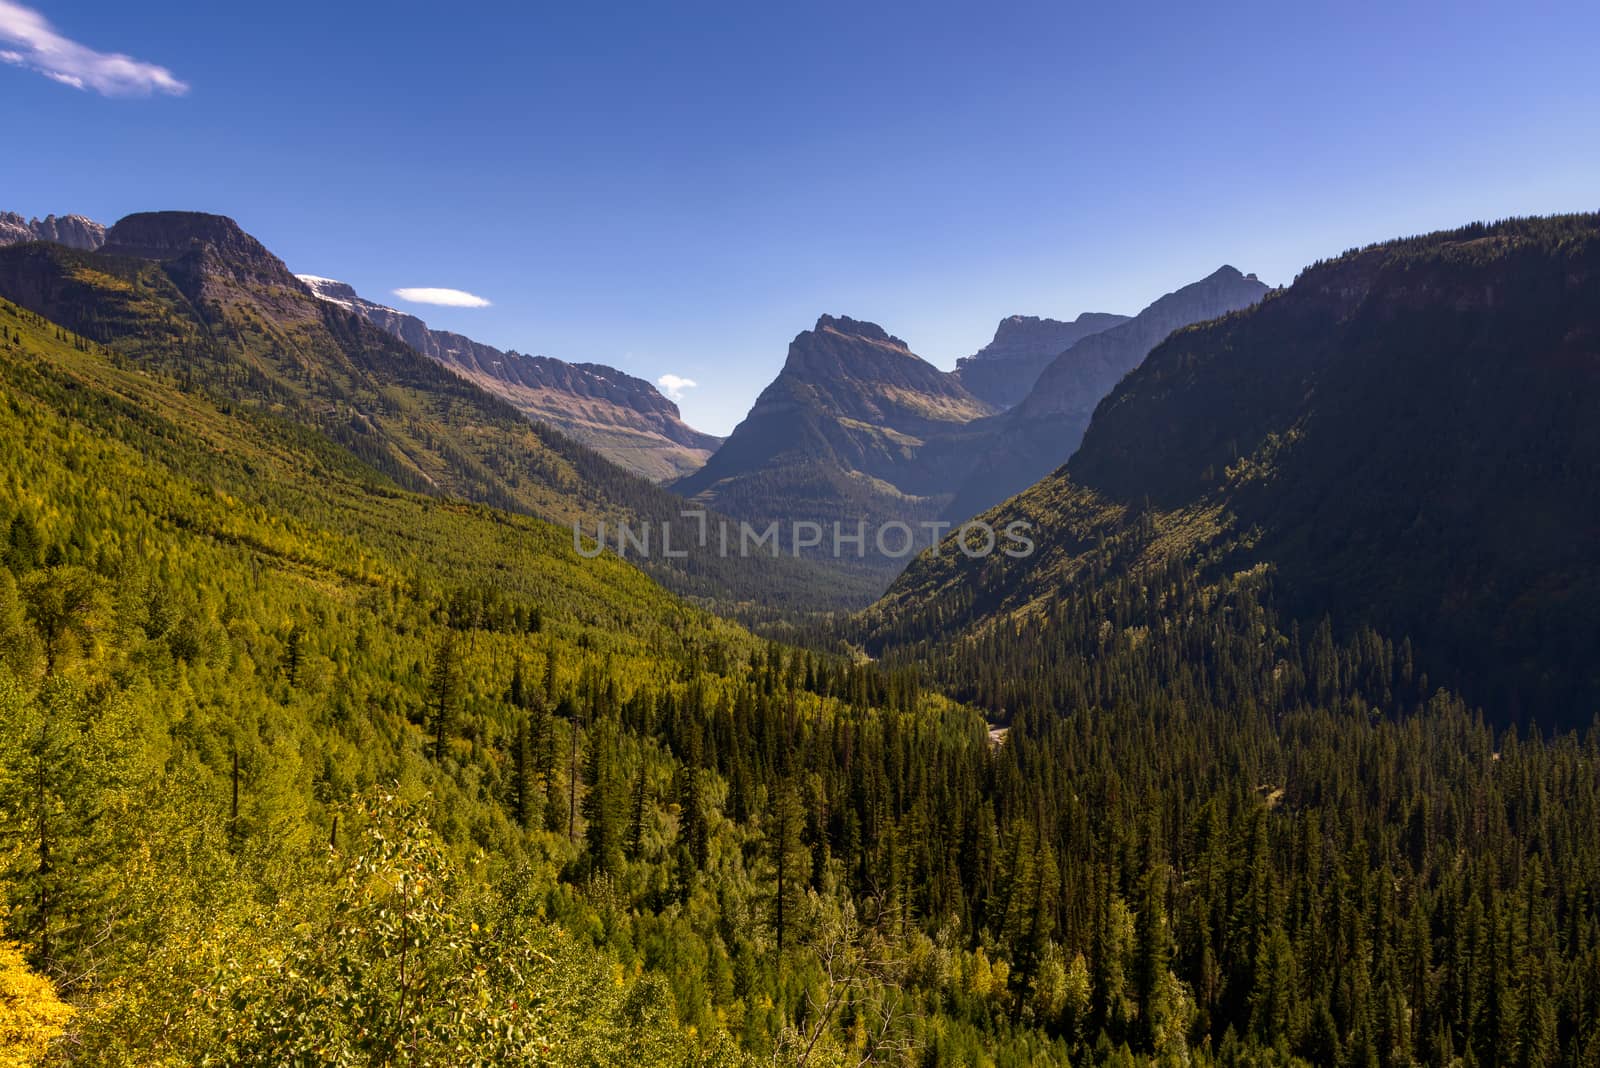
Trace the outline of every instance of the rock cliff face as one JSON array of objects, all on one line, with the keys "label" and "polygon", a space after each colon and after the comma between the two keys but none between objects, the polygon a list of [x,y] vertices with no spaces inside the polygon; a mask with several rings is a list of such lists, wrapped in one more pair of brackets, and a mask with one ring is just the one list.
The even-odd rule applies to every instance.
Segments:
[{"label": "rock cliff face", "polygon": [[778,382],[804,387],[827,411],[845,418],[863,420],[896,432],[918,435],[989,413],[993,408],[966,390],[954,376],[941,371],[909,350],[905,342],[872,323],[823,314],[813,330],[801,333],[792,344]]},{"label": "rock cliff face", "polygon": [[678,407],[647,381],[602,364],[579,363],[501,350],[456,333],[432,329],[418,317],[363,298],[349,284],[313,275],[301,275],[298,279],[323,301],[343,306],[479,386],[502,397],[532,419],[554,427],[633,472],[658,482],[679,478],[699,468],[721,441],[683,423]]},{"label": "rock cliff face", "polygon": [[1001,321],[991,342],[974,355],[958,360],[955,376],[970,392],[996,407],[1010,408],[1022,400],[1051,361],[1082,338],[1114,327],[1128,320],[1128,316],[1093,312],[1081,314],[1070,322],[1032,316],[1013,315]]},{"label": "rock cliff face", "polygon": [[0,212],[0,247],[31,241],[48,241],[76,249],[92,251],[99,248],[105,241],[106,227],[80,215],[72,214],[59,217],[50,214],[43,219],[28,219],[16,213]]}]

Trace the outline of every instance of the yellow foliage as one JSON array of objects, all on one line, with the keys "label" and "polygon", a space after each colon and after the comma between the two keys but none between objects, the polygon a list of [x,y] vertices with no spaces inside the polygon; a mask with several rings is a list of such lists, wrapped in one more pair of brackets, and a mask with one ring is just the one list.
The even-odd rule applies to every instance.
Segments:
[{"label": "yellow foliage", "polygon": [[0,1068],[23,1068],[40,1062],[49,1044],[62,1033],[73,1012],[72,1008],[60,1000],[50,981],[29,970],[16,944],[0,940]]}]

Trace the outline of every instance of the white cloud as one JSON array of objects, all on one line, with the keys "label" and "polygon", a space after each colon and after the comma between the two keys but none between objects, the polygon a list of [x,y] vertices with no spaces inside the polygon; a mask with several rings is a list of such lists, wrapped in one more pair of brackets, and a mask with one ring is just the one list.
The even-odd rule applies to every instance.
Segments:
[{"label": "white cloud", "polygon": [[189,87],[164,67],[140,61],[119,53],[102,53],[60,35],[40,13],[9,0],[0,0],[0,42],[14,47],[0,49],[0,62],[34,71],[62,84],[81,90],[92,90],[106,96],[150,95],[153,91],[177,96],[186,93]]},{"label": "white cloud", "polygon": [[408,302],[467,308],[481,308],[490,306],[490,301],[465,291],[447,288],[401,288],[393,290],[394,295]]},{"label": "white cloud", "polygon": [[667,397],[675,402],[681,402],[684,398],[684,391],[698,386],[694,380],[674,374],[668,373],[660,376],[657,380],[658,386]]}]

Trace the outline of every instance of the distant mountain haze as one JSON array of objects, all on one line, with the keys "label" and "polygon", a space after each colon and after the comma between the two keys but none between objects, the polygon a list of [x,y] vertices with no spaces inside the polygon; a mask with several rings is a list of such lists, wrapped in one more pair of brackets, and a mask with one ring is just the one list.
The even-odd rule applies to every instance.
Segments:
[{"label": "distant mountain haze", "polygon": [[1067,461],[1078,446],[1097,404],[1160,343],[1175,331],[1256,304],[1270,289],[1268,285],[1227,265],[1206,278],[1161,297],[1131,319],[1084,336],[1050,361],[1018,404],[956,443],[968,471],[945,512],[946,519],[960,522],[1025,489]]},{"label": "distant mountain haze", "polygon": [[954,375],[970,392],[998,408],[1009,408],[1024,398],[1047,366],[1060,354],[1086,336],[1103,331],[1127,321],[1129,316],[1090,312],[1068,322],[1034,316],[1014,315],[1001,321],[991,342],[975,354],[958,360]]},{"label": "distant mountain haze", "polygon": [[698,469],[722,441],[684,424],[677,406],[649,382],[611,367],[504,351],[452,332],[431,329],[421,318],[360,297],[349,284],[313,275],[298,276],[321,299],[348,308],[433,359],[512,404],[530,418],[548,424],[618,464],[656,482],[668,481]]},{"label": "distant mountain haze", "polygon": [[[1134,318],[1090,312],[1068,322],[1015,315],[1001,322],[992,344],[943,373],[877,324],[827,315],[792,341],[784,367],[716,454],[697,472],[672,484],[673,490],[750,522],[815,522],[853,532],[862,520],[871,528],[887,523],[960,522],[1020,491],[1062,464],[1076,447],[1096,403],[1161,340],[1175,330],[1259,301],[1269,287],[1226,266],[1209,277],[1161,298]],[[879,568],[896,571],[904,560],[877,557]]]}]

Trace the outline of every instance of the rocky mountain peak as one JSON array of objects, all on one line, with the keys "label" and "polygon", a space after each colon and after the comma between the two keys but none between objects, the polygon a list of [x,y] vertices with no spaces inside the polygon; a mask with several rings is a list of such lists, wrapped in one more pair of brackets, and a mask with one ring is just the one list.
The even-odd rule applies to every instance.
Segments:
[{"label": "rocky mountain peak", "polygon": [[816,333],[830,332],[888,344],[901,348],[908,348],[905,341],[888,333],[880,326],[871,322],[853,319],[847,316],[836,316],[825,314],[818,319],[814,329]]},{"label": "rocky mountain peak", "polygon": [[[821,315],[813,329],[799,332],[790,343],[783,374],[793,380],[815,383],[889,384],[907,378],[926,384],[946,375],[911,351],[904,340],[889,333],[877,324],[844,316]],[[937,389],[960,388],[953,380],[947,385],[938,385]]]},{"label": "rocky mountain peak", "polygon": [[226,277],[233,281],[303,289],[302,285],[266,247],[226,216],[195,212],[160,211],[130,214],[107,230],[103,252],[166,263],[180,262],[203,275]]}]

